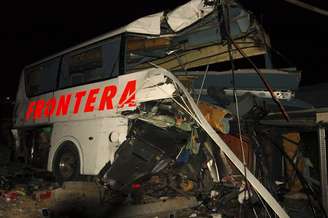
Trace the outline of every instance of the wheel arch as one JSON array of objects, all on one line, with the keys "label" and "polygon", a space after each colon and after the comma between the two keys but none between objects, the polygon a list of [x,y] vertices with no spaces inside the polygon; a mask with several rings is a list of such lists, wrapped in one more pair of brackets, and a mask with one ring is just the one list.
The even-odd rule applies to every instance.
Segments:
[{"label": "wheel arch", "polygon": [[75,138],[71,136],[65,136],[59,141],[50,149],[48,163],[48,171],[49,171],[53,172],[54,166],[54,161],[58,152],[61,149],[66,145],[67,147],[67,144],[70,144],[76,148],[78,152],[80,161],[80,174],[83,174],[84,170],[84,157],[82,148],[78,140]]}]

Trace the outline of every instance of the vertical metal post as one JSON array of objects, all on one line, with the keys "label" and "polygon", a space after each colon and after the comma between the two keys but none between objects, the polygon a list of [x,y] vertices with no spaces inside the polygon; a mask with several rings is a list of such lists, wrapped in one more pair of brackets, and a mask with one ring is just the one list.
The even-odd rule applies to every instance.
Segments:
[{"label": "vertical metal post", "polygon": [[325,132],[326,128],[322,126],[319,126],[318,133],[319,139],[319,143],[320,167],[321,187],[321,192],[322,204],[327,214],[328,212],[328,182],[327,163],[327,153],[326,138],[326,134]]}]

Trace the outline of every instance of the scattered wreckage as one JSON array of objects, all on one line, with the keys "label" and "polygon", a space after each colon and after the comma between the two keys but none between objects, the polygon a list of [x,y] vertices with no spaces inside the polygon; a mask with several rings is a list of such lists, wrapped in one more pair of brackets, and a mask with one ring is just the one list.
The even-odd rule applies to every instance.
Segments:
[{"label": "scattered wreckage", "polygon": [[[232,1],[193,0],[170,12],[163,12],[138,19],[123,28],[57,54],[26,67],[22,75],[15,108],[15,123],[16,133],[25,161],[34,163],[53,172],[60,183],[70,180],[77,180],[87,174],[97,178],[97,182],[107,190],[106,197],[112,203],[122,202],[130,195],[134,203],[152,202],[164,197],[193,196],[209,211],[228,216],[239,216],[241,211],[252,216],[270,216],[289,217],[284,209],[274,173],[275,162],[280,159],[273,156],[272,128],[260,125],[268,114],[280,112],[288,119],[287,110],[312,108],[309,104],[294,97],[300,81],[300,73],[293,68],[259,70],[248,57],[262,55],[268,63],[269,38],[253,17],[238,4]],[[225,72],[209,71],[209,65],[229,61],[232,69]],[[235,70],[235,59],[245,59],[253,65],[254,69]],[[298,191],[305,187],[304,179],[289,179],[291,189]],[[302,178],[302,168],[292,162],[287,164],[289,176],[296,173]],[[295,147],[287,155],[279,157],[289,159],[299,152]],[[288,140],[298,139],[298,132],[286,136]],[[286,146],[282,153],[286,152],[292,146]],[[203,72],[198,69],[203,66],[207,66]],[[44,81],[54,83],[47,86]]]},{"label": "scattered wreckage", "polygon": [[[156,195],[160,189],[168,189],[164,192],[169,194],[170,190],[174,193],[198,195],[204,193],[210,193],[214,184],[220,182],[225,178],[219,177],[224,175],[220,170],[225,170],[231,166],[223,164],[228,160],[219,152],[221,151],[226,155],[243,175],[247,177],[249,183],[253,186],[255,193],[248,190],[247,198],[258,193],[277,214],[282,217],[288,216],[278,203],[267,190],[238,158],[215,131],[225,134],[229,133],[230,126],[229,122],[233,119],[231,113],[217,106],[211,105],[205,102],[199,102],[199,107],[178,79],[166,70],[158,68],[148,71],[148,81],[152,81],[150,88],[146,82],[136,98],[138,108],[126,115],[129,120],[129,130],[126,139],[120,146],[112,164],[105,166],[109,169],[104,170],[104,181],[111,191],[130,193],[133,188],[138,188],[145,178],[149,179],[145,185],[152,188],[144,190],[149,191]],[[147,93],[148,97],[153,96],[167,96],[161,100],[145,102],[143,93]],[[244,183],[244,188],[236,190],[242,193],[247,191]],[[169,90],[162,86],[171,85]]]}]

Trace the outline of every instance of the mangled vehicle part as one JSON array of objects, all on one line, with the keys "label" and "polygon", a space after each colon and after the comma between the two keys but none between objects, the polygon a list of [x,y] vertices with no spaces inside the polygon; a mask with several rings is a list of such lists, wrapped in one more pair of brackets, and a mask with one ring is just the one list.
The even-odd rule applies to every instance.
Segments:
[{"label": "mangled vehicle part", "polygon": [[[244,176],[254,189],[256,194],[260,195],[279,217],[289,217],[284,210],[268,191],[244,165],[221,138],[209,123],[181,82],[172,73],[160,68],[149,70],[149,74],[162,79],[152,83],[150,79],[145,81],[151,85],[145,89],[155,89],[159,96],[165,95],[168,97],[153,101],[144,101],[145,98],[136,98],[136,109],[122,112],[122,116],[129,118],[129,130],[125,141],[121,144],[119,149],[116,153],[114,161],[107,168],[102,170],[103,181],[111,190],[125,193],[129,193],[143,184],[158,188],[152,191],[154,196],[159,195],[160,190],[164,190],[166,195],[170,195],[171,191],[184,195],[193,194],[199,194],[210,190],[211,183],[221,181],[220,174],[220,166],[216,158],[215,148],[219,148]],[[163,85],[172,85],[175,93],[166,91]],[[226,131],[221,126],[218,131]],[[141,89],[140,93],[147,94]],[[208,179],[209,175],[213,178]]]},{"label": "mangled vehicle part", "polygon": [[219,136],[213,129],[206,120],[203,115],[200,111],[190,95],[184,87],[172,74],[165,70],[165,75],[174,81],[183,92],[191,106],[197,118],[200,125],[227,156],[235,165],[238,169],[243,175],[247,174],[247,178],[250,183],[253,187],[273,210],[279,217],[288,217],[287,213],[284,210],[268,191],[257,179],[247,168],[245,168],[243,164],[236,156]]},{"label": "mangled vehicle part", "polygon": [[119,149],[116,153],[115,161],[108,171],[110,187],[115,190],[127,190],[131,184],[139,179],[152,173],[154,174],[160,171],[169,163],[169,159],[175,159],[179,151],[186,142],[187,138],[187,132],[178,131],[177,128],[171,128],[167,130],[155,126],[140,120],[134,120],[130,125],[129,135],[127,136],[127,140],[121,144]]},{"label": "mangled vehicle part", "polygon": [[[235,115],[235,104],[233,96],[233,86],[231,82],[232,71],[225,71],[221,72],[211,71],[207,72],[206,81],[202,86],[202,81],[204,77],[204,71],[193,71],[183,72],[179,71],[174,73],[180,81],[186,77],[192,77],[192,84],[190,88],[195,96],[201,96],[201,100],[206,101],[225,108]],[[238,96],[239,108],[240,109],[239,113],[242,118],[246,114],[256,105],[265,109],[268,113],[280,111],[276,104],[258,76],[253,69],[240,69],[235,71],[235,81],[236,95]],[[262,74],[264,75],[267,81],[271,86],[276,97],[289,112],[295,110],[312,108],[311,105],[295,97],[295,92],[297,91],[301,78],[301,73],[295,69],[291,68],[286,69],[261,69]]]},{"label": "mangled vehicle part", "polygon": [[[127,27],[139,25],[144,28],[153,27],[153,33],[145,31],[135,31],[127,34],[127,48],[126,52],[127,60],[127,71],[136,71],[152,67],[151,62],[166,69],[171,71],[178,70],[185,70],[209,64],[224,62],[229,60],[228,47],[224,38],[223,21],[220,9],[221,3],[217,6],[207,1],[197,0],[193,0],[185,4],[168,13],[159,13],[142,18],[128,25]],[[267,52],[264,44],[270,42],[267,38],[266,34],[248,12],[235,2],[230,2],[229,7],[231,11],[230,23],[231,29],[231,36],[243,51],[249,56],[263,55]],[[238,52],[233,52],[232,56],[236,59],[243,58]]]}]

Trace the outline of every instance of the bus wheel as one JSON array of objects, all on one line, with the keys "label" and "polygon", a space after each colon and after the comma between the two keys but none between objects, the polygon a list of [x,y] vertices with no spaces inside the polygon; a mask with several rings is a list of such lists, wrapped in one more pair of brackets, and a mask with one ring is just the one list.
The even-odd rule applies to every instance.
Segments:
[{"label": "bus wheel", "polygon": [[78,180],[80,176],[80,160],[78,151],[76,147],[71,143],[68,143],[61,146],[56,155],[54,160],[53,171],[55,177],[57,182],[62,183],[66,181],[71,181]]}]

